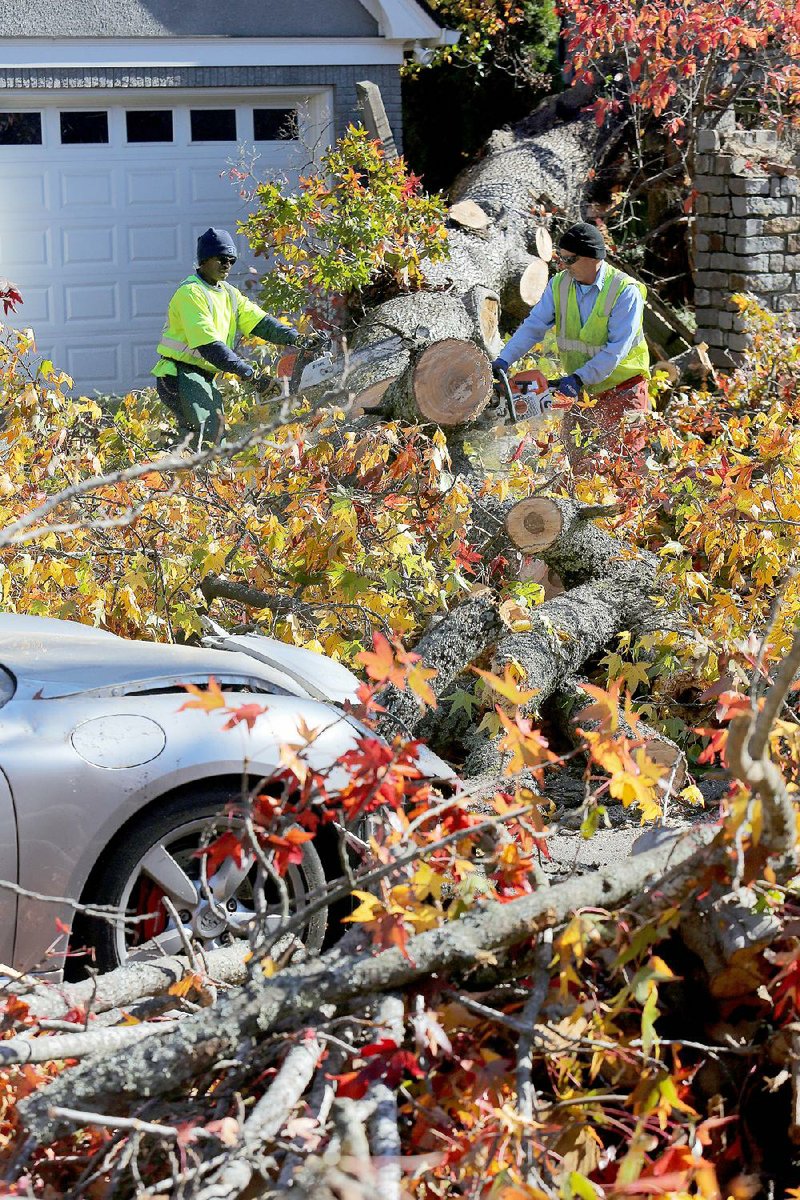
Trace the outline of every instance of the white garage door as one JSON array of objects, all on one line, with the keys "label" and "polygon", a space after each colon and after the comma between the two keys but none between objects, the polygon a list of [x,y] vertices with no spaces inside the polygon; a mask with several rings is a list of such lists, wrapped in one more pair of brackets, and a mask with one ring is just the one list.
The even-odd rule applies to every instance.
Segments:
[{"label": "white garage door", "polygon": [[[147,384],[169,297],[177,283],[193,269],[196,236],[211,225],[235,231],[237,219],[245,216],[249,206],[230,174],[231,163],[256,155],[257,175],[283,173],[294,181],[309,158],[307,131],[318,129],[325,96],[212,93],[177,97],[150,92],[146,95],[95,93],[78,107],[71,96],[60,92],[34,108],[28,95],[25,108],[0,98],[0,273],[16,282],[25,300],[12,323],[35,329],[38,351],[72,376],[81,393],[122,393]],[[231,280],[240,287],[253,278],[245,242],[238,238],[241,256]],[[285,137],[295,113],[299,114],[301,137]]]}]

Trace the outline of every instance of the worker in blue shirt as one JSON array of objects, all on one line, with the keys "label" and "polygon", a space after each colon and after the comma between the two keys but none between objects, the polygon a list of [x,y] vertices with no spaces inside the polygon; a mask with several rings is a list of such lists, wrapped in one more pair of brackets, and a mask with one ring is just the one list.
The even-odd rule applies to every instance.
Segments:
[{"label": "worker in blue shirt", "polygon": [[[579,425],[585,433],[593,428],[600,433],[602,443],[609,450],[619,449],[619,425],[625,413],[648,411],[649,355],[643,331],[645,286],[607,264],[605,243],[598,228],[582,221],[569,228],[560,239],[557,257],[563,267],[548,284],[545,292],[493,362],[494,373],[507,372],[512,364],[538,344],[549,330],[555,328],[558,351],[564,375],[553,384],[556,390],[573,401],[573,413],[585,390],[593,400],[568,422],[569,430]],[[566,446],[574,464],[578,459],[568,437]]]}]

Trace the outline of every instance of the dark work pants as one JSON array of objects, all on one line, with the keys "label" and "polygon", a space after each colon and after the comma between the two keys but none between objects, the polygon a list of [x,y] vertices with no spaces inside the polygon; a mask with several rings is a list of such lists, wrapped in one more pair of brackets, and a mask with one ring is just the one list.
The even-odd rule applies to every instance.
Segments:
[{"label": "dark work pants", "polygon": [[220,392],[211,376],[181,363],[177,363],[177,375],[157,377],[157,392],[162,402],[176,419],[180,441],[191,435],[198,434],[200,443],[215,443],[220,439],[224,429],[223,404]]}]

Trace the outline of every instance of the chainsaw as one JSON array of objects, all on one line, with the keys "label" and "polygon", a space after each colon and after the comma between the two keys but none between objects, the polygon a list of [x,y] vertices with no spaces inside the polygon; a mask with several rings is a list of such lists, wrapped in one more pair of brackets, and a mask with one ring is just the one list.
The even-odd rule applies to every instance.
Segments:
[{"label": "chainsaw", "polygon": [[564,399],[555,399],[551,390],[557,382],[548,380],[542,372],[535,369],[518,372],[509,377],[505,372],[501,371],[495,385],[495,389],[501,403],[505,403],[511,422],[516,423],[549,416],[553,409],[569,408],[569,402]]}]

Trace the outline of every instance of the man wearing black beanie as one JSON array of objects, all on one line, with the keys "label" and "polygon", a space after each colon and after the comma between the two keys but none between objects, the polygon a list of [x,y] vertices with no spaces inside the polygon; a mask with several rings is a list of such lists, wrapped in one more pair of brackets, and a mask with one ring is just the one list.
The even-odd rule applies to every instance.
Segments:
[{"label": "man wearing black beanie", "polygon": [[[494,373],[507,372],[512,364],[539,343],[550,328],[555,328],[558,350],[564,374],[554,387],[575,403],[586,389],[596,403],[566,423],[568,428],[596,426],[607,449],[619,448],[618,429],[624,413],[648,411],[649,356],[642,328],[645,286],[606,264],[606,247],[598,227],[582,221],[570,227],[561,238],[556,256],[563,267],[548,284],[545,292],[493,363]],[[568,438],[567,449],[574,466],[577,461],[574,443]]]},{"label": "man wearing black beanie", "polygon": [[253,366],[235,352],[233,346],[238,335],[251,335],[279,345],[294,345],[310,350],[322,347],[326,337],[315,333],[304,338],[294,329],[266,313],[226,280],[239,253],[232,237],[226,230],[210,228],[199,237],[197,244],[197,271],[182,282],[170,300],[166,321],[157,349],[160,357],[152,372],[156,378],[159,397],[176,418],[181,438],[197,433],[201,442],[217,442],[224,427],[221,395],[214,379],[218,372],[233,374],[244,380],[253,380],[255,373]]}]

